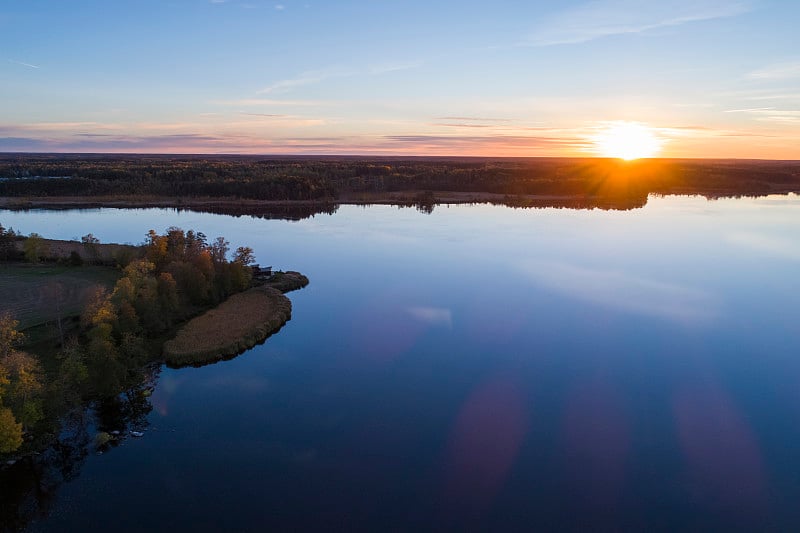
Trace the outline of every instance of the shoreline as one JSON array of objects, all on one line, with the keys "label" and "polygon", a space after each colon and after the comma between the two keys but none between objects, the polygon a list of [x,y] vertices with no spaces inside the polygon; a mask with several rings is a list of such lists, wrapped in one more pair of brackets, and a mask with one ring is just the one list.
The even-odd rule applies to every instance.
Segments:
[{"label": "shoreline", "polygon": [[645,196],[622,197],[610,195],[507,194],[502,193],[414,190],[373,193],[345,193],[336,198],[328,198],[316,200],[263,200],[229,197],[107,196],[78,197],[74,196],[24,197],[0,197],[0,209],[19,211],[39,209],[48,210],[93,209],[105,208],[132,209],[166,208],[248,215],[271,214],[293,218],[325,212],[330,213],[342,205],[373,205],[426,206],[464,204],[502,204],[514,207],[586,207],[627,208],[644,206],[651,194],[662,196],[674,196],[697,195],[711,199],[746,196],[786,195],[799,192],[793,187],[756,191],[744,193],[727,190],[710,190],[700,191],[689,188],[662,193],[650,193]]},{"label": "shoreline", "polygon": [[229,359],[263,342],[270,336],[280,330],[291,318],[292,303],[285,293],[304,287],[308,284],[308,278],[297,272],[290,271],[275,274],[271,280],[230,297],[216,306],[182,324],[173,338],[163,343],[162,354],[163,362],[172,369],[190,366],[197,367]]}]

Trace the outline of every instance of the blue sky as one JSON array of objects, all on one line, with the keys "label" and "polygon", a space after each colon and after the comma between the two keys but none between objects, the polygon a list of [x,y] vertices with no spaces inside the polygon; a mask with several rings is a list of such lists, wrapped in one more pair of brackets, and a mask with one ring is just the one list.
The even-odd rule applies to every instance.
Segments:
[{"label": "blue sky", "polygon": [[0,14],[0,151],[425,154],[446,155],[593,155],[592,136],[610,124],[624,120],[647,125],[663,142],[663,156],[799,158],[800,147],[800,3],[789,0],[687,0],[657,1],[609,0],[548,2],[295,1],[219,0],[84,2],[26,0],[3,2]]}]

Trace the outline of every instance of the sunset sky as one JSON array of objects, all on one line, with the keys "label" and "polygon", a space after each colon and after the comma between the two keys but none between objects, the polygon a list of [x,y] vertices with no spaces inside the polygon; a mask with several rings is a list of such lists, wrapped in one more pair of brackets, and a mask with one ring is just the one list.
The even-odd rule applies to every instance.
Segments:
[{"label": "sunset sky", "polygon": [[800,159],[800,3],[792,0],[738,0],[448,1],[183,0],[91,1],[18,0],[0,4],[0,151],[537,156],[593,156],[597,132],[624,120],[650,127],[664,144],[660,156]]}]

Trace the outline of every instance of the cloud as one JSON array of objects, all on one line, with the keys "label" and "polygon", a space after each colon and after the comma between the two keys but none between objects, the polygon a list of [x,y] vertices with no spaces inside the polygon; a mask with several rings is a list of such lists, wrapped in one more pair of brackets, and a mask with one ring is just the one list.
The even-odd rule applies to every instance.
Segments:
[{"label": "cloud", "polygon": [[11,59],[8,59],[9,62],[15,64],[35,69],[39,69],[42,67],[33,64],[19,61]]},{"label": "cloud", "polygon": [[319,83],[332,78],[352,76],[354,72],[335,67],[324,69],[305,72],[294,78],[279,80],[257,92],[260,94],[266,94],[283,93],[295,88]]},{"label": "cloud", "polygon": [[800,100],[800,92],[796,93],[790,93],[787,92],[783,93],[774,93],[764,94],[746,97],[743,99],[753,101],[784,100]]},{"label": "cloud", "polygon": [[[472,117],[468,117],[447,116],[435,119],[443,122],[432,123],[431,126],[440,127],[463,128],[479,128],[508,129],[508,125],[511,121],[507,119]],[[520,128],[513,128],[519,130],[519,129],[526,130],[525,126]]]},{"label": "cloud", "polygon": [[688,23],[734,16],[747,12],[751,9],[749,2],[722,0],[679,0],[664,2],[642,2],[638,0],[595,0],[558,13],[543,21],[524,44],[538,46],[581,43],[613,35],[642,33],[649,30],[680,25]]},{"label": "cloud", "polygon": [[470,116],[445,116],[441,117],[435,117],[435,120],[450,121],[480,122],[493,122],[506,123],[511,121],[510,119],[502,118],[468,117]]},{"label": "cloud", "polygon": [[382,137],[391,144],[404,144],[404,150],[418,151],[424,153],[468,153],[477,154],[482,150],[486,153],[497,153],[501,151],[509,151],[524,154],[541,149],[585,147],[588,142],[584,139],[577,137],[507,135],[499,134],[495,135],[393,135]]},{"label": "cloud", "polygon": [[748,74],[749,78],[757,80],[782,80],[800,78],[800,61],[795,62],[774,64],[752,72]]},{"label": "cloud", "polygon": [[307,107],[331,105],[331,102],[315,100],[288,100],[257,98],[244,98],[246,99],[222,100],[217,100],[209,102],[214,105],[246,107],[271,106],[282,107],[280,106],[290,107],[294,106],[299,107]]},{"label": "cloud", "polygon": [[783,110],[773,107],[764,107],[762,108],[747,108],[726,110],[725,113],[740,113],[753,115],[757,121],[785,124],[793,124],[800,123],[800,110]]},{"label": "cloud", "polygon": [[277,114],[255,113],[250,113],[240,112],[241,115],[248,116],[258,117],[273,118],[288,118],[289,116],[290,115],[281,114]]},{"label": "cloud", "polygon": [[362,67],[351,69],[347,69],[340,67],[332,67],[316,70],[307,71],[300,74],[296,77],[279,80],[259,90],[257,94],[278,94],[288,92],[296,88],[320,83],[333,78],[343,78],[362,75],[378,75],[417,68],[423,64],[420,60],[415,62],[395,63],[389,63],[368,68]]},{"label": "cloud", "polygon": [[519,265],[520,269],[531,282],[574,299],[614,310],[666,319],[688,324],[708,321],[717,315],[717,303],[711,295],[702,290],[629,274],[621,271],[594,269],[559,262],[541,261],[530,261]]},{"label": "cloud", "polygon": [[396,63],[389,63],[381,65],[377,65],[370,68],[370,74],[381,74],[414,69],[421,67],[424,63],[421,61],[412,61],[414,62]]},{"label": "cloud", "polygon": [[465,128],[489,128],[493,126],[489,124],[459,123],[433,123],[432,126],[444,127]]},{"label": "cloud", "polygon": [[38,123],[4,125],[0,124],[0,133],[14,134],[36,132],[71,132],[77,129],[92,129],[97,130],[114,129],[115,125],[96,123],[98,122],[42,122]]},{"label": "cloud", "polygon": [[52,151],[52,144],[46,140],[26,137],[0,137],[0,152],[29,152]]}]

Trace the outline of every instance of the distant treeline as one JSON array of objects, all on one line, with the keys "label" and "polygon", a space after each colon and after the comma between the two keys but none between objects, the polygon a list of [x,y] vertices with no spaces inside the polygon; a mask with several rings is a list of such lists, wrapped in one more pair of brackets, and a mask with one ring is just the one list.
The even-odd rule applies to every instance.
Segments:
[{"label": "distant treeline", "polygon": [[602,159],[533,158],[529,159],[304,157],[17,154],[2,154],[0,158],[0,196],[12,197],[101,196],[132,196],[238,198],[259,200],[337,202],[363,193],[376,194],[406,191],[428,191],[499,194],[511,197],[526,195],[606,199],[610,205],[641,205],[649,194],[698,194],[710,197],[800,192],[800,161],[704,160],[642,160],[630,162]]}]

